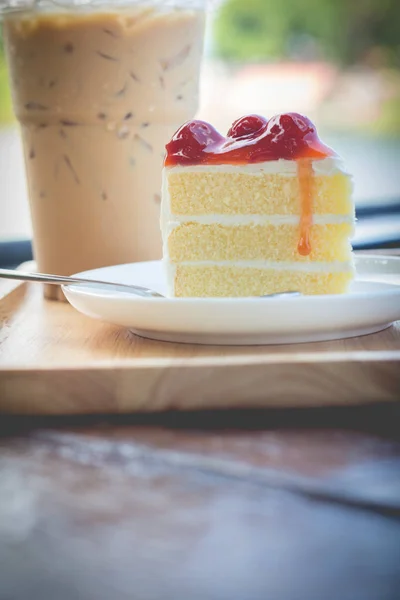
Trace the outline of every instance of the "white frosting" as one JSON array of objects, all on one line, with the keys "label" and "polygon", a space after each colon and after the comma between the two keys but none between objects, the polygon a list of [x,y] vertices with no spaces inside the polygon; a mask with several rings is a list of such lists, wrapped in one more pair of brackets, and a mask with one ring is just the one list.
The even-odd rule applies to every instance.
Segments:
[{"label": "white frosting", "polygon": [[177,263],[172,263],[167,260],[164,262],[171,266],[185,266],[204,267],[211,266],[260,269],[267,270],[285,270],[307,272],[346,272],[353,270],[353,262],[351,261],[311,262],[281,261],[255,260],[221,261],[184,261]]},{"label": "white frosting", "polygon": [[[300,215],[260,215],[258,214],[234,215],[207,214],[207,215],[186,216],[174,215],[169,215],[169,224],[175,227],[179,226],[180,224],[193,222],[205,225],[210,225],[215,224],[227,226],[264,225],[298,225],[300,222]],[[325,214],[321,215],[313,215],[313,223],[319,225],[353,223],[354,217],[350,216],[331,214]]]},{"label": "white frosting", "polygon": [[[193,165],[168,167],[165,169],[168,174],[185,172],[190,173],[241,173],[257,175],[274,174],[293,176],[297,176],[297,169],[298,165],[295,160],[290,160],[278,159],[280,160],[270,161],[240,165],[223,164],[219,165]],[[332,175],[336,173],[346,173],[342,159],[336,156],[332,156],[317,160],[313,160],[313,170],[316,175]]]}]

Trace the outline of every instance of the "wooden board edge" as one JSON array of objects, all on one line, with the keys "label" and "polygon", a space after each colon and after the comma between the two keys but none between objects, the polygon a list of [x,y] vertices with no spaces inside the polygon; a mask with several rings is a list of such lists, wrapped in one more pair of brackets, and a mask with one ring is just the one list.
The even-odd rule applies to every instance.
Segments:
[{"label": "wooden board edge", "polygon": [[[145,370],[153,371],[162,369],[179,370],[183,368],[201,369],[206,368],[240,367],[285,366],[320,364],[364,363],[372,365],[384,362],[398,364],[400,369],[400,350],[353,351],[311,352],[286,353],[274,354],[272,350],[270,354],[250,355],[195,356],[181,357],[156,357],[140,358],[136,356],[130,359],[124,358],[119,363],[117,359],[112,359],[108,363],[95,361],[87,362],[81,365],[64,363],[63,365],[33,366],[29,365],[25,367],[9,365],[0,365],[0,379],[8,374],[26,376],[36,374],[74,372],[83,374],[88,371],[95,373],[102,372],[109,372],[117,370],[121,372],[128,371],[135,372]],[[263,347],[268,349],[268,345]]]},{"label": "wooden board edge", "polygon": [[289,372],[287,365],[275,364],[209,366],[201,368],[187,366],[176,369],[167,367],[127,369],[85,370],[26,371],[25,374],[8,372],[2,375],[0,380],[1,402],[1,412],[16,414],[44,414],[53,415],[105,413],[151,412],[167,410],[188,410],[234,408],[342,406],[396,401],[400,400],[400,371],[398,362],[382,361],[374,363],[350,362],[343,358],[342,362],[298,364],[292,365]]}]

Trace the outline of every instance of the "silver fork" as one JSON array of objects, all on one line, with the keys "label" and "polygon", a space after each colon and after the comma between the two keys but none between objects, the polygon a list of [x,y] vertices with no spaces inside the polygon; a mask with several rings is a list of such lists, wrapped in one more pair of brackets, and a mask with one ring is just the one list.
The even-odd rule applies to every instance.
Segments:
[{"label": "silver fork", "polygon": [[[120,284],[98,280],[36,273],[31,273],[14,270],[0,269],[0,278],[12,279],[17,280],[43,283],[57,285],[80,285],[84,287],[99,289],[106,289],[114,291],[128,293],[147,298],[166,298],[161,294],[148,288],[129,284]],[[281,293],[263,295],[262,298],[291,297],[301,296],[301,293],[296,291],[286,291]]]}]

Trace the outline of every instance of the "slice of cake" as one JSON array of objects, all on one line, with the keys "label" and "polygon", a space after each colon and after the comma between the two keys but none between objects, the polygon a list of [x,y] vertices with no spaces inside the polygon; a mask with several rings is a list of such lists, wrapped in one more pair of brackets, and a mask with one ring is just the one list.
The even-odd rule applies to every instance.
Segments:
[{"label": "slice of cake", "polygon": [[238,296],[257,296],[284,291],[299,291],[305,294],[336,294],[345,292],[353,278],[352,248],[350,242],[354,224],[354,209],[351,177],[343,170],[339,157],[319,140],[315,127],[308,118],[295,113],[275,116],[268,121],[260,116],[252,115],[241,118],[232,125],[227,137],[223,137],[210,124],[200,121],[191,121],[181,127],[168,145],[163,176],[162,210],[161,221],[164,260],[168,277],[169,295],[179,297]]}]

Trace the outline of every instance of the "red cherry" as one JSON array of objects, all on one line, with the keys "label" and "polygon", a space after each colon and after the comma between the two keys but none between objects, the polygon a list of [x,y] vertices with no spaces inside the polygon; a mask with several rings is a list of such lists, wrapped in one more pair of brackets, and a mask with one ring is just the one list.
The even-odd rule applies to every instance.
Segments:
[{"label": "red cherry", "polygon": [[268,134],[276,135],[285,135],[293,137],[302,138],[309,133],[315,133],[315,127],[309,119],[297,113],[287,113],[285,114],[277,115],[271,118],[268,124]]},{"label": "red cherry", "polygon": [[249,115],[241,118],[235,121],[232,125],[228,132],[228,137],[236,139],[254,138],[267,128],[268,121],[264,118],[257,115]]},{"label": "red cherry", "polygon": [[219,141],[223,140],[223,136],[213,127],[208,123],[203,121],[195,120],[187,123],[187,129],[189,130],[192,137],[197,143],[203,147],[206,147]]},{"label": "red cherry", "polygon": [[267,134],[266,138],[268,139],[275,154],[284,159],[293,159],[307,152],[310,141],[318,141],[315,128],[311,121],[307,118],[297,113],[287,113],[275,116],[268,122]]},{"label": "red cherry", "polygon": [[301,131],[304,135],[308,135],[309,133],[316,134],[316,129],[314,125],[311,120],[307,117],[298,113],[289,113],[285,116],[291,119],[293,124],[297,127],[297,131]]},{"label": "red cherry", "polygon": [[175,133],[172,139],[166,147],[167,153],[166,164],[178,163],[193,163],[193,161],[202,161],[203,155],[207,148],[214,147],[219,143],[224,141],[224,138],[209,124],[203,121],[194,120],[186,123]]}]

